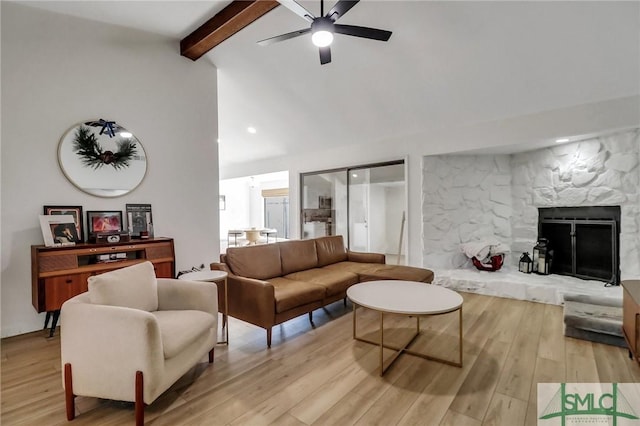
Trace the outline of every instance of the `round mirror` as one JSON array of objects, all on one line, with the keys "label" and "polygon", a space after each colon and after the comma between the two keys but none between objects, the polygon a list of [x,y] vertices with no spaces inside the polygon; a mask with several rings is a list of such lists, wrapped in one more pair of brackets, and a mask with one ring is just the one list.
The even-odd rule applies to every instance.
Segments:
[{"label": "round mirror", "polygon": [[124,195],[135,189],[142,181],[146,173],[147,165],[145,152],[139,140],[129,131],[114,121],[99,119],[80,123],[74,126],[63,135],[58,148],[58,158],[61,169],[69,181],[81,190],[89,194],[102,197],[116,197]]}]

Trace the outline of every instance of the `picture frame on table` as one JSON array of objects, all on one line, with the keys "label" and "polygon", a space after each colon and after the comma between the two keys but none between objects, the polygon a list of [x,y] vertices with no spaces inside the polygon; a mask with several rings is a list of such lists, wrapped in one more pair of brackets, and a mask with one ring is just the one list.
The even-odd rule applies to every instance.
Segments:
[{"label": "picture frame on table", "polygon": [[122,211],[86,211],[87,223],[87,232],[90,238],[95,238],[95,235],[99,233],[117,233],[123,231],[123,222]]},{"label": "picture frame on table", "polygon": [[76,223],[74,217],[71,215],[39,215],[39,220],[44,241],[46,247],[63,246],[75,245],[77,242],[81,242],[76,230]]},{"label": "picture frame on table", "polygon": [[153,238],[153,227],[152,208],[151,204],[126,204],[126,211],[128,232],[129,232],[132,238]]},{"label": "picture frame on table", "polygon": [[80,243],[85,241],[84,236],[83,211],[82,206],[70,206],[48,205],[44,205],[43,208],[43,215],[71,215],[73,218],[75,223],[76,233],[78,240],[76,242]]}]

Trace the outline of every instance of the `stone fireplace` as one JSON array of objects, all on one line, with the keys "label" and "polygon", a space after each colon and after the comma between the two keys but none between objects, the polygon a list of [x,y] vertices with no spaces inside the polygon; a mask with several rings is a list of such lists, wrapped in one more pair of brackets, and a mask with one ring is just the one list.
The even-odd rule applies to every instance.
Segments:
[{"label": "stone fireplace", "polygon": [[[459,249],[461,243],[485,239],[492,239],[509,245],[512,250],[506,261],[515,266],[522,252],[531,252],[539,234],[539,209],[556,209],[582,207],[602,207],[615,206],[619,211],[615,234],[611,234],[611,224],[599,226],[586,233],[580,215],[570,226],[578,226],[583,238],[582,243],[596,248],[605,234],[609,236],[619,262],[619,279],[637,279],[640,274],[640,131],[636,129],[603,137],[510,155],[444,155],[423,157],[423,265],[430,268],[447,270],[473,267]],[[563,261],[563,268],[573,267],[573,260]],[[575,276],[586,275],[582,269]]]}]

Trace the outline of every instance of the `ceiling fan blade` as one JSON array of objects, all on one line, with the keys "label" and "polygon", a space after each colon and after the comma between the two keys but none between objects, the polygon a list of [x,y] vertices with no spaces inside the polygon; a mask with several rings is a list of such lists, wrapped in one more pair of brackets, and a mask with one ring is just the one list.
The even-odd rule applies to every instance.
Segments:
[{"label": "ceiling fan blade", "polygon": [[290,39],[310,32],[311,31],[310,27],[305,29],[303,29],[288,33],[273,37],[259,41],[256,43],[262,46],[267,46],[272,44],[278,42]]},{"label": "ceiling fan blade", "polygon": [[335,24],[334,29],[336,33],[353,36],[382,41],[388,41],[393,32],[389,31],[366,27],[346,25]]},{"label": "ceiling fan blade", "polygon": [[321,65],[323,65],[331,62],[331,51],[329,46],[325,47],[323,47],[319,48],[320,57],[320,61]]},{"label": "ceiling fan blade", "polygon": [[279,3],[299,16],[311,23],[315,17],[314,15],[294,0],[277,0]]},{"label": "ceiling fan blade", "polygon": [[338,20],[361,0],[349,1],[351,0],[340,0],[334,6],[326,15],[326,17],[331,19],[334,22]]}]

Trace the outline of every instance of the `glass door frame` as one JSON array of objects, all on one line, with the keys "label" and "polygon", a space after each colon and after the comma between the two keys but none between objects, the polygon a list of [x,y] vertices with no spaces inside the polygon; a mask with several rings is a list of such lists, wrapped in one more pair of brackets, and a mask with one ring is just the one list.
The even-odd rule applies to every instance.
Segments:
[{"label": "glass door frame", "polygon": [[[405,170],[405,176],[404,180],[406,188],[407,182],[407,163],[406,159],[388,161],[360,165],[329,169],[317,171],[300,173],[299,188],[299,197],[300,233],[301,239],[304,234],[304,220],[303,216],[304,204],[304,178],[308,176],[318,175],[322,174],[342,172],[346,173],[346,189],[347,197],[346,210],[347,218],[345,242],[345,247],[350,247],[351,232],[349,228],[349,220],[351,212],[349,207],[351,176],[351,172],[358,170],[397,165],[403,165]],[[405,219],[408,221],[408,211]]]}]

